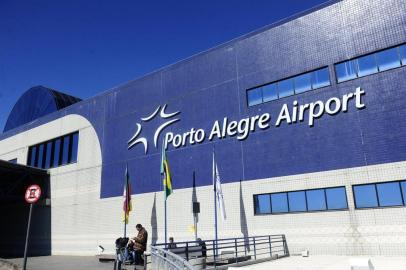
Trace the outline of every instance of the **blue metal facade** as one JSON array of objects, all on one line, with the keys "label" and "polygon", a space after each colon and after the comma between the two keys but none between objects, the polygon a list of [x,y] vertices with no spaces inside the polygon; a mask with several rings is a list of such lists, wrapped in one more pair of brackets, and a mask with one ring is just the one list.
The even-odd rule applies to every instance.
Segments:
[{"label": "blue metal facade", "polygon": [[[310,127],[304,122],[253,131],[246,140],[240,141],[233,136],[175,149],[169,145],[167,154],[172,172],[174,189],[191,187],[195,173],[197,186],[210,185],[212,180],[212,151],[215,146],[220,174],[223,182],[243,181],[393,162],[406,160],[406,108],[404,98],[406,94],[406,66],[338,84],[335,77],[334,64],[344,60],[406,42],[406,5],[400,1],[357,1],[332,2],[320,9],[266,28],[152,73],[141,78],[42,118],[33,124],[26,125],[0,135],[0,140],[39,125],[69,114],[79,114],[88,119],[96,129],[101,145],[103,162],[101,198],[121,196],[123,189],[125,166],[129,166],[134,194],[162,190],[160,171],[160,144],[156,149],[152,142],[155,130],[164,120],[157,118],[143,124],[141,135],[148,139],[148,153],[144,154],[144,148],[139,144],[128,150],[128,141],[134,134],[141,118],[151,114],[158,106],[168,104],[167,112],[179,111],[180,121],[165,129],[160,138],[160,143],[166,132],[182,133],[194,128],[202,128],[209,133],[215,121],[228,117],[230,121],[269,112],[273,120],[277,117],[283,104],[291,104],[295,99],[301,104],[342,96],[360,87],[367,93],[362,98],[367,107],[359,111],[350,105],[348,112],[332,116],[326,115],[316,120],[314,126]],[[331,86],[251,107],[247,106],[246,89],[329,65]]]}]

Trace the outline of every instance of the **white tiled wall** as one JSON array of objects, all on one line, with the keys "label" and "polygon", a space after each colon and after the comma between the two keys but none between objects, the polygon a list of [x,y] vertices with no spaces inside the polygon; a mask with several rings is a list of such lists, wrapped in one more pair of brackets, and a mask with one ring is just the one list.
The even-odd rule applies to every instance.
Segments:
[{"label": "white tiled wall", "polygon": [[[223,185],[227,216],[227,220],[223,221],[219,217],[219,238],[242,237],[245,230],[250,236],[269,234],[285,234],[291,254],[308,248],[312,254],[367,255],[406,255],[406,207],[379,209],[355,210],[353,200],[351,185],[355,184],[406,179],[406,162],[387,164],[265,179],[227,184]],[[51,169],[52,254],[74,254],[83,255],[96,254],[98,245],[103,245],[108,253],[114,253],[114,240],[123,234],[122,211],[122,197],[100,199],[101,153],[96,133],[87,120],[79,116],[70,115],[0,142],[0,158],[7,160],[18,157],[18,163],[26,164],[28,146],[79,130],[79,150],[78,163]],[[346,185],[349,210],[320,212],[254,216],[253,195],[260,193],[297,190]],[[164,204],[162,191],[133,196],[133,208],[128,229],[129,234],[135,234],[135,223],[142,223],[149,232],[149,239],[157,238],[159,243],[163,241],[164,228],[163,211]],[[193,240],[194,234],[191,228],[193,224],[192,207],[192,188],[176,190],[168,199],[168,234],[174,237],[176,241]],[[211,240],[214,236],[213,193],[211,185],[196,188],[197,197],[201,204],[201,211],[197,228],[199,237]],[[153,210],[155,201],[155,215]],[[247,224],[246,228],[241,224]]]}]

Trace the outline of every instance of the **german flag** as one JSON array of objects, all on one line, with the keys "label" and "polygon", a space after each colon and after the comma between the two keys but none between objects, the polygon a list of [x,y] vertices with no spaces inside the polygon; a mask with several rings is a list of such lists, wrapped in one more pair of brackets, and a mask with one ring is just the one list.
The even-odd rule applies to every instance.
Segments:
[{"label": "german flag", "polygon": [[123,194],[124,200],[123,205],[123,209],[124,213],[123,222],[125,222],[125,224],[128,224],[129,218],[129,214],[132,210],[131,193],[131,186],[129,174],[128,169],[128,164],[126,167],[125,177],[125,181]]}]

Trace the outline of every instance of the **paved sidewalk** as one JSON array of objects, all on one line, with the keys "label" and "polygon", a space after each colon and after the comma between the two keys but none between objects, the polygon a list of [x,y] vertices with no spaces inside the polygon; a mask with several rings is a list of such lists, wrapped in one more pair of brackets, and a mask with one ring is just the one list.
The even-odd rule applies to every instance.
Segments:
[{"label": "paved sidewalk", "polygon": [[6,260],[2,259],[0,259],[0,270],[18,270],[14,267],[16,266],[12,264]]},{"label": "paved sidewalk", "polygon": [[[113,270],[113,262],[108,262],[100,263],[97,256],[44,256],[42,257],[36,257],[28,258],[27,265],[27,270]],[[23,258],[19,258],[17,259],[9,259],[9,261],[17,265],[21,270],[23,265]],[[121,269],[134,270],[134,266],[132,265],[126,266],[124,265]],[[137,269],[141,269],[142,267],[138,265]]]},{"label": "paved sidewalk", "polygon": [[372,256],[313,256],[305,257],[293,256],[290,257],[254,265],[252,265],[240,268],[241,270],[245,269],[254,270],[270,270],[268,269],[277,270],[350,270],[349,258],[370,258],[375,270],[406,270],[406,257],[394,257]]}]

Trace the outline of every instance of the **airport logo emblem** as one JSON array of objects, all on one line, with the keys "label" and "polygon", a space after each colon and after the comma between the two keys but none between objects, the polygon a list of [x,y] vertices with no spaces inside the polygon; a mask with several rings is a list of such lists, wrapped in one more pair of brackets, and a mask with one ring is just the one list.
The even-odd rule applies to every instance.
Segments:
[{"label": "airport logo emblem", "polygon": [[[155,118],[158,114],[162,119],[168,119],[173,117],[179,114],[181,112],[179,111],[171,113],[167,113],[165,112],[167,105],[166,103],[163,107],[159,106],[149,115],[140,119],[143,122],[148,122]],[[148,140],[144,137],[142,137],[138,138],[142,130],[142,126],[140,123],[136,123],[137,129],[135,133],[128,142],[128,150],[132,148],[136,145],[140,143],[142,143],[144,147],[144,151],[146,155],[148,148]],[[176,119],[169,120],[164,123],[158,127],[154,134],[154,145],[157,149],[159,135],[165,128],[174,123],[181,120],[178,118],[174,118]]]}]

